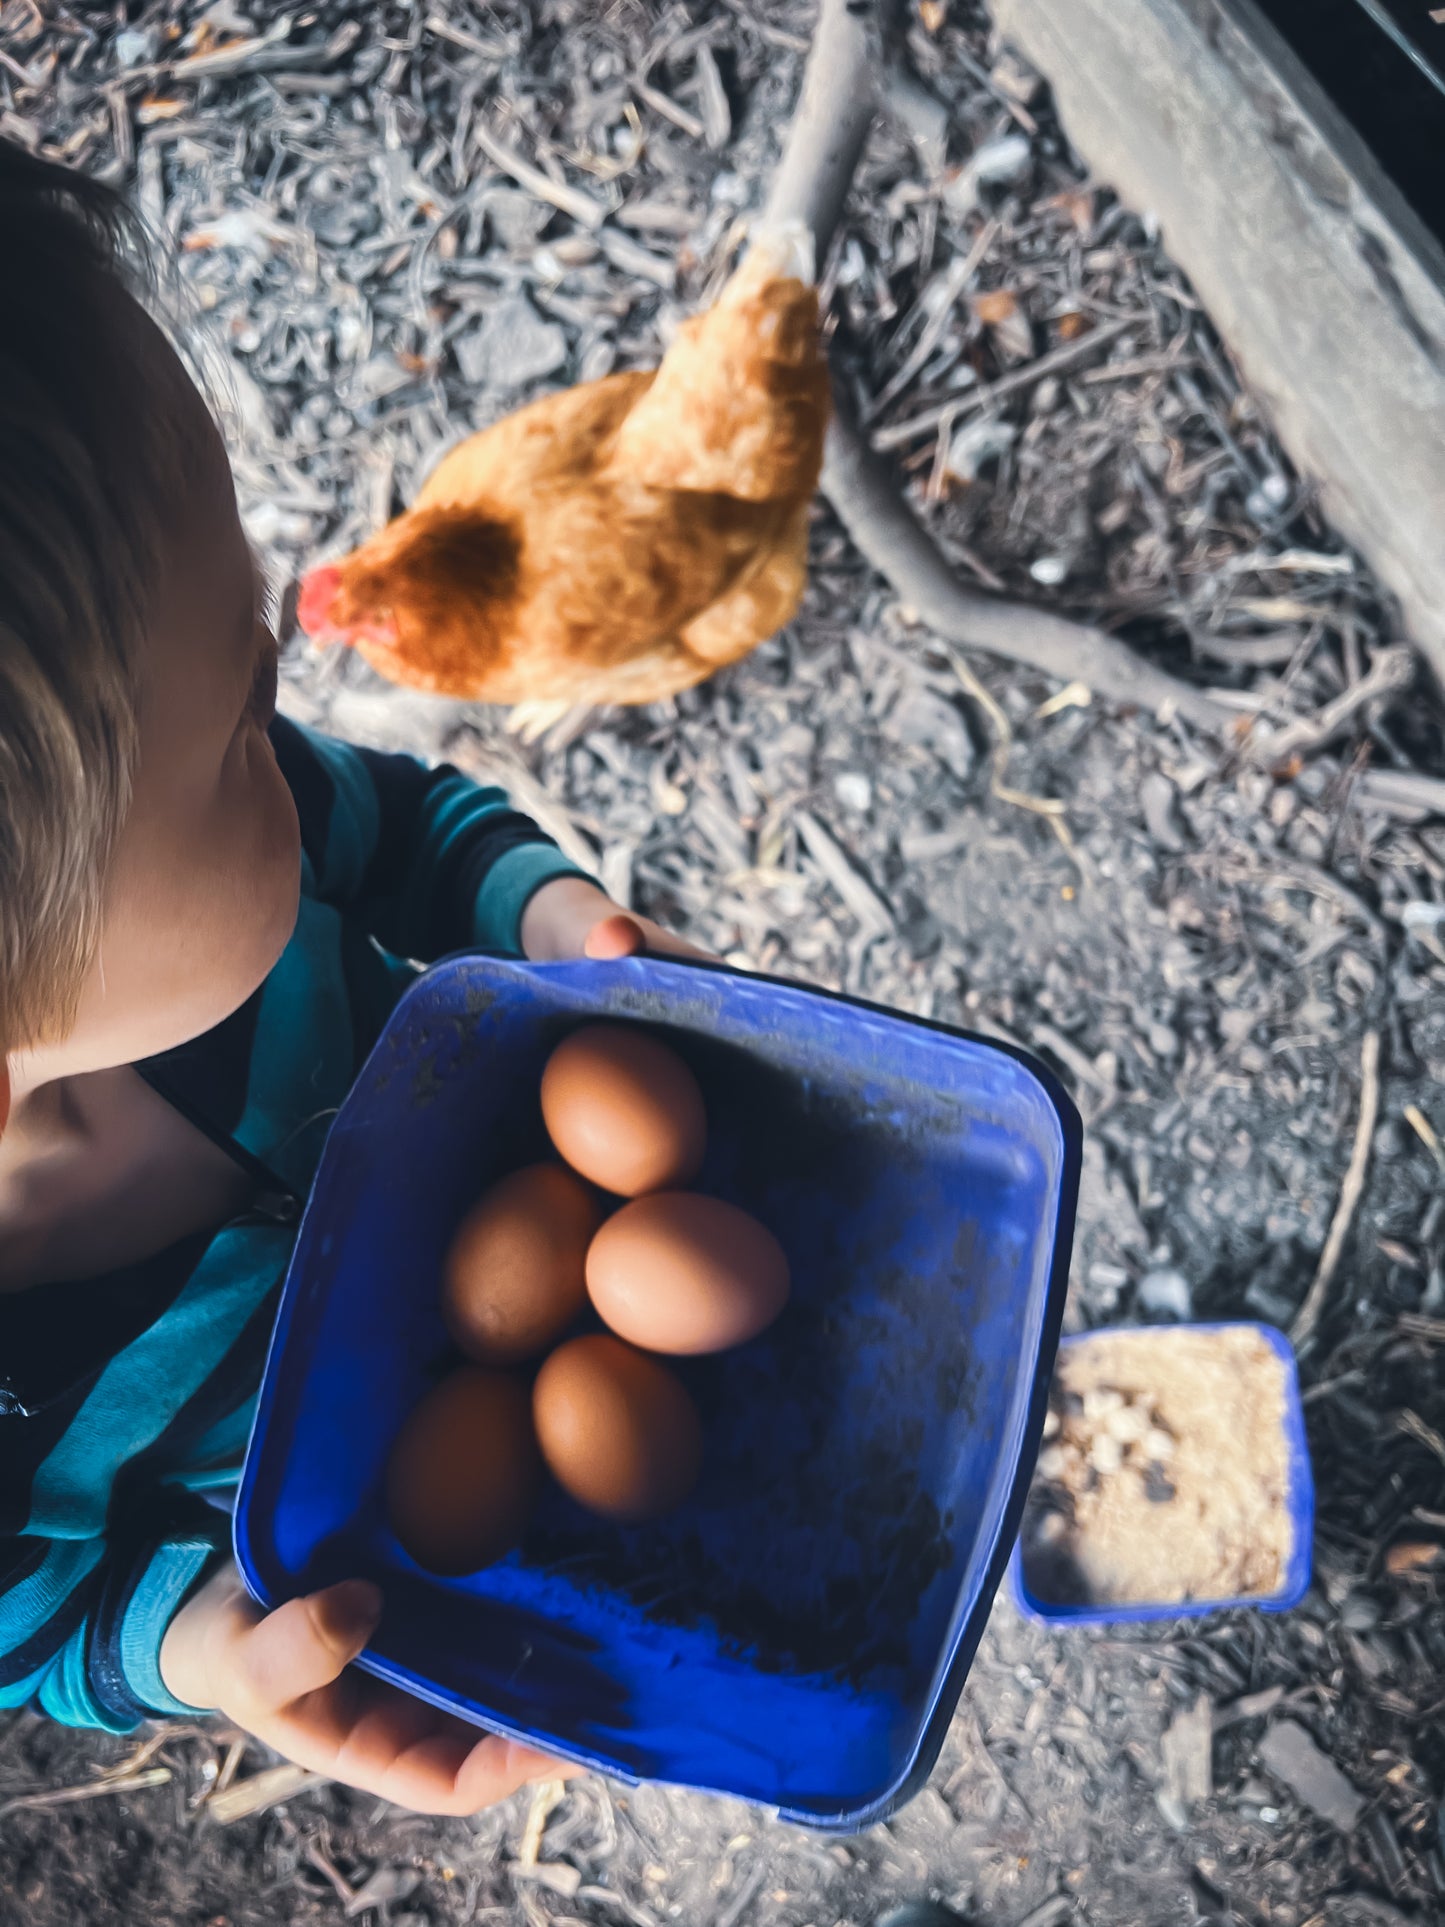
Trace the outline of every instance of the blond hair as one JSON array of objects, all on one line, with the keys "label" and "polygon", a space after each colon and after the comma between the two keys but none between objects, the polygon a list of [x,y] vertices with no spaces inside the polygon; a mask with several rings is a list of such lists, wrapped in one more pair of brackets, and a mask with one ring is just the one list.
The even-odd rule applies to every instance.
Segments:
[{"label": "blond hair", "polygon": [[56,1041],[72,1026],[81,988],[98,949],[106,870],[129,799],[136,755],[138,646],[151,582],[160,480],[158,437],[133,367],[138,319],[129,290],[143,288],[145,252],[138,226],[112,191],[0,141],[0,250],[8,285],[0,308],[0,1053]]}]

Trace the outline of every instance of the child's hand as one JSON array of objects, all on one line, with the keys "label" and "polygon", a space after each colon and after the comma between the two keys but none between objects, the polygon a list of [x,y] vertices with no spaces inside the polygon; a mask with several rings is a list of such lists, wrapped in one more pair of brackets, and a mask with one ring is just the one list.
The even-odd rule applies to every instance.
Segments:
[{"label": "child's hand", "polygon": [[344,1582],[266,1613],[250,1599],[234,1564],[229,1562],[176,1614],[159,1655],[162,1676],[171,1693],[189,1705],[217,1709],[265,1744],[303,1767],[413,1810],[440,1815],[469,1815],[507,1796],[526,1781],[565,1777],[571,1770],[534,1750],[491,1735],[349,1667],[375,1628],[382,1605],[378,1589],[364,1581]]},{"label": "child's hand", "polygon": [[708,954],[666,931],[649,919],[625,911],[595,885],[580,877],[560,877],[536,890],[524,912],[521,931],[523,950],[530,960],[553,960],[584,957],[609,961],[645,951],[681,957],[703,957]]}]

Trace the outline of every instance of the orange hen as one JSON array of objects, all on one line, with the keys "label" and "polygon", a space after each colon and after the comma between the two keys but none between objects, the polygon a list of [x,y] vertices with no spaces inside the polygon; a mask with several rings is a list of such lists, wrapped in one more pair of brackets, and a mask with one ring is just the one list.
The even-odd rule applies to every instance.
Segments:
[{"label": "orange hen", "polygon": [[805,585],[807,517],[820,469],[830,387],[819,341],[817,293],[780,248],[756,247],[710,310],[684,324],[656,372],[618,374],[532,403],[461,443],[441,461],[410,508],[349,557],[311,572],[303,584],[297,615],[313,639],[351,642],[384,677],[433,692],[557,713],[576,703],[645,703],[689,687],[752,650],[794,614]]}]

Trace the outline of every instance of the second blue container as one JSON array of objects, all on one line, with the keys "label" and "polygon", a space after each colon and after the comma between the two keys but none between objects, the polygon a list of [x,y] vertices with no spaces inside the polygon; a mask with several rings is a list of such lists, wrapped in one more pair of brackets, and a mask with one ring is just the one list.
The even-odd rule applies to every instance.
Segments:
[{"label": "second blue container", "polygon": [[[1290,1526],[1290,1550],[1278,1587],[1270,1594],[1168,1602],[1099,1605],[1055,1602],[1037,1596],[1030,1587],[1022,1545],[1016,1544],[1010,1567],[1010,1592],[1023,1615],[1052,1625],[1089,1626],[1155,1622],[1248,1607],[1271,1612],[1289,1611],[1301,1603],[1309,1588],[1312,1575],[1315,1500],[1313,1474],[1308,1447],[1296,1357],[1286,1334],[1272,1326],[1251,1321],[1215,1321],[1149,1329],[1162,1336],[1239,1329],[1256,1332],[1279,1358],[1283,1372],[1281,1425],[1286,1463],[1284,1504]],[[1133,1328],[1103,1328],[1075,1334],[1062,1341],[1062,1350],[1084,1345],[1112,1330]]]},{"label": "second blue container", "polygon": [[[334,1125],[294,1254],[266,1373],[235,1526],[246,1580],[267,1604],[354,1574],[379,1580],[387,1608],[363,1666],[438,1704],[604,1772],[730,1792],[817,1826],[852,1829],[884,1815],[919,1787],[933,1763],[1005,1566],[1037,1448],[1066,1285],[1079,1161],[1078,1116],[1046,1069],[991,1042],[791,984],[655,959],[555,966],[466,957],[432,970],[403,999]],[[683,1509],[654,1525],[623,1529],[587,1515],[554,1489],[520,1550],[477,1575],[443,1580],[416,1567],[389,1532],[380,1501],[380,1474],[403,1417],[452,1360],[436,1303],[440,1260],[458,1220],[488,1182],[548,1153],[536,1095],[547,1054],[581,1020],[644,1022],[694,1066],[708,1100],[710,1149],[696,1188],[750,1209],[781,1238],[795,1279],[791,1304],[771,1331],[733,1353],[678,1364],[701,1409],[706,1443],[703,1479]]]}]

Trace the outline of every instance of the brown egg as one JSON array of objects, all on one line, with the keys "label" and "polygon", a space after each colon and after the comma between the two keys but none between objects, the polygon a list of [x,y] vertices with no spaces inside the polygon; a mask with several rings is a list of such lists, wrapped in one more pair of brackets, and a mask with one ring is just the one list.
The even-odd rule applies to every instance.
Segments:
[{"label": "brown egg", "polygon": [[730,1203],[686,1192],[670,1191],[634,1200],[603,1224],[587,1252],[587,1289],[598,1314],[620,1336],[645,1349],[674,1354],[711,1353],[739,1345],[765,1329],[780,1313],[791,1289],[787,1259],[775,1237],[755,1219]]},{"label": "brown egg", "polygon": [[695,1484],[701,1457],[701,1430],[696,1408],[682,1384],[666,1366],[606,1333],[574,1338],[551,1354],[538,1373],[532,1396],[536,1435],[548,1467],[569,1495],[592,1511],[619,1521],[638,1521],[659,1516],[678,1505]]},{"label": "brown egg", "polygon": [[701,1166],[705,1145],[706,1121],[700,1089],[691,1071],[675,1053],[639,1028],[596,1023],[577,1030],[555,1049],[545,1068],[541,1088],[542,1113],[554,1146],[569,1165],[603,1189],[629,1197],[690,1181]]},{"label": "brown egg", "polygon": [[487,1191],[462,1222],[443,1263],[442,1314],[459,1347],[482,1363],[510,1365],[539,1354],[565,1330],[585,1303],[585,1255],[602,1217],[601,1204],[588,1185],[561,1165],[538,1164],[514,1172]]},{"label": "brown egg", "polygon": [[432,1388],[409,1416],[394,1445],[386,1472],[386,1506],[389,1522],[404,1548],[419,1564],[448,1576],[473,1572],[501,1557],[521,1539],[540,1489],[543,1469],[533,1429],[528,1386],[515,1378],[480,1367],[466,1365]]}]

